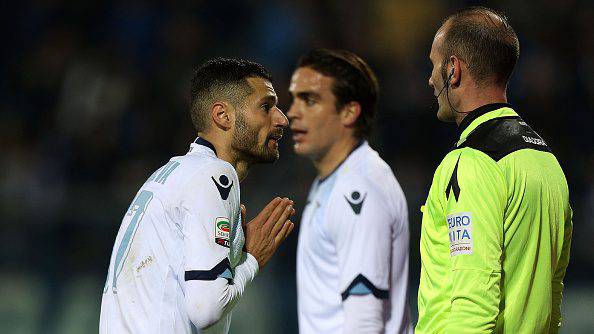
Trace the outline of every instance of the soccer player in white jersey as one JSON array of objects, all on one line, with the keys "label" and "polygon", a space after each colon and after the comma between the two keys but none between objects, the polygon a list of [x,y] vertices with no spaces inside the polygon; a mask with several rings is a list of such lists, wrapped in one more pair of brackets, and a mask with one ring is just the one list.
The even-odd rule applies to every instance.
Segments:
[{"label": "soccer player in white jersey", "polygon": [[302,56],[291,79],[290,90],[293,100],[288,116],[293,134],[295,152],[312,160],[318,174],[312,186],[300,225],[297,259],[297,278],[299,327],[300,333],[411,333],[407,295],[409,236],[407,206],[402,190],[390,168],[370,146],[365,139],[370,131],[378,97],[378,82],[370,67],[359,57],[348,51],[317,49]]},{"label": "soccer player in white jersey", "polygon": [[277,99],[268,71],[258,64],[243,60],[218,58],[207,62],[197,70],[192,80],[191,95],[191,117],[198,134],[187,155],[175,157],[152,174],[140,189],[124,217],[114,245],[101,306],[100,333],[179,333],[206,332],[226,333],[229,327],[231,311],[246,287],[295,226],[289,219],[294,213],[293,202],[286,198],[275,198],[251,221],[242,227],[246,209],[240,204],[239,182],[245,177],[251,164],[276,161],[279,156],[278,143],[289,120],[276,106]]}]

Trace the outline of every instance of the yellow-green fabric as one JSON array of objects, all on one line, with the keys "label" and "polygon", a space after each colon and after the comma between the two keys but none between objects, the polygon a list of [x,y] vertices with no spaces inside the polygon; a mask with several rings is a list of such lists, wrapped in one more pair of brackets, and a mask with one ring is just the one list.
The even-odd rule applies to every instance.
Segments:
[{"label": "yellow-green fabric", "polygon": [[470,114],[455,149],[448,153],[436,170],[423,211],[420,247],[422,263],[418,300],[419,318],[415,333],[556,333],[561,323],[560,309],[564,276],[568,264],[572,229],[572,213],[569,202],[568,187],[564,174],[557,160],[540,137],[507,105],[496,104],[482,107]]}]

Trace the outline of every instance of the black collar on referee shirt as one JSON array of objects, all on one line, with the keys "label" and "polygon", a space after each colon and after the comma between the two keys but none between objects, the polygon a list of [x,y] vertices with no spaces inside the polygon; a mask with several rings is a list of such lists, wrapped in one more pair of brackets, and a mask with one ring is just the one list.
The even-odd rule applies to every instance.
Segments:
[{"label": "black collar on referee shirt", "polygon": [[487,104],[475,109],[467,114],[463,119],[458,127],[460,134],[477,118],[489,112],[506,107],[513,108],[511,104],[507,103],[490,103],[492,104]]},{"label": "black collar on referee shirt", "polygon": [[216,156],[217,154],[217,153],[214,145],[205,139],[199,137],[198,136],[194,142],[195,144],[202,145],[209,148],[213,151]]}]

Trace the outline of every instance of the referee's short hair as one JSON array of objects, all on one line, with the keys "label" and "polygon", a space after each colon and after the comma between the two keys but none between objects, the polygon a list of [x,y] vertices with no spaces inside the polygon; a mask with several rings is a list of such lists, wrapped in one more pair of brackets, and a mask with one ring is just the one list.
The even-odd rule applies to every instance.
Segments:
[{"label": "referee's short hair", "polygon": [[344,50],[315,49],[301,56],[298,62],[298,67],[308,67],[324,75],[334,79],[332,91],[336,99],[336,109],[340,110],[344,106],[349,103],[354,101],[359,103],[361,107],[361,113],[356,122],[356,129],[355,136],[358,138],[364,138],[369,136],[371,132],[379,94],[379,85],[376,77],[369,65],[354,53]]},{"label": "referee's short hair", "polygon": [[[479,6],[473,6],[461,10],[451,15],[444,20],[441,29],[445,29],[442,50],[443,61],[446,66],[450,56],[457,56],[466,62],[471,76],[479,85],[492,84],[503,86],[507,85],[519,56],[520,51],[518,37],[504,14],[488,8]],[[445,72],[445,66],[442,66],[442,77]]]},{"label": "referee's short hair", "polygon": [[271,81],[272,80],[271,73],[260,64],[242,59],[226,58],[216,58],[206,62],[196,70],[191,81],[190,113],[192,121],[197,132],[202,132],[208,129],[210,109],[215,102],[220,101],[227,101],[235,107],[242,107],[246,97],[254,92],[247,81],[247,78],[258,77]]}]

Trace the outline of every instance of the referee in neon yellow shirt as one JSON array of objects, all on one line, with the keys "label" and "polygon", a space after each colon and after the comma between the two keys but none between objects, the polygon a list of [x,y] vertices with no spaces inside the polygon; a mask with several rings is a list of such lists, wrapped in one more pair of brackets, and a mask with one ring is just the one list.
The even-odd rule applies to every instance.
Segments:
[{"label": "referee in neon yellow shirt", "polygon": [[556,333],[561,325],[561,304],[564,276],[568,264],[572,225],[567,183],[561,167],[545,141],[520,117],[514,107],[507,103],[506,87],[519,55],[519,44],[516,34],[503,15],[484,7],[471,7],[449,16],[435,35],[430,55],[433,66],[429,84],[434,90],[439,104],[438,119],[447,122],[456,122],[461,134],[452,151],[447,154],[437,169],[424,207],[420,247],[422,264],[418,301],[419,315],[415,333]]}]

